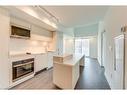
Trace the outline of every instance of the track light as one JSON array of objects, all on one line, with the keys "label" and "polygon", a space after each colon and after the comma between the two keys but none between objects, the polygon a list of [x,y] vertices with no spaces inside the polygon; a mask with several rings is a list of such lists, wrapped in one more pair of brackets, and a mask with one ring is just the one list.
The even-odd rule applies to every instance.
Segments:
[{"label": "track light", "polygon": [[56,17],[51,13],[43,7],[41,6],[33,6],[35,7],[41,11],[42,11],[43,14],[47,14],[45,15],[52,21],[56,23],[59,23],[59,19]]}]

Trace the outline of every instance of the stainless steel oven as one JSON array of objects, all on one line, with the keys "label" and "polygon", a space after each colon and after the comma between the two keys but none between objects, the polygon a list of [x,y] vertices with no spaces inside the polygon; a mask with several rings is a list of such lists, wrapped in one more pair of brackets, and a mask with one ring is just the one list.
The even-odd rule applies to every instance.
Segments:
[{"label": "stainless steel oven", "polygon": [[29,58],[31,59],[27,59],[18,61],[12,62],[12,76],[13,74],[12,80],[15,81],[29,75],[34,73],[34,58]]}]

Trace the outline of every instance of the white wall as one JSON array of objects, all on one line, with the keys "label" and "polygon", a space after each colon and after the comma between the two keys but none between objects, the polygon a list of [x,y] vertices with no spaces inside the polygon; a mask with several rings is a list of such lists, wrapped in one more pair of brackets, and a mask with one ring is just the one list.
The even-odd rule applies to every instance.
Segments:
[{"label": "white wall", "polygon": [[63,32],[57,31],[56,34],[57,38],[56,36],[56,49],[57,55],[63,55]]},{"label": "white wall", "polygon": [[98,23],[94,24],[92,24],[84,26],[74,28],[74,33],[75,37],[79,37],[90,36],[94,36],[98,34]]},{"label": "white wall", "polygon": [[[115,71],[114,72],[114,67],[113,62],[114,64],[114,40],[113,38],[121,34],[121,27],[125,25],[127,25],[127,7],[111,7],[107,13],[104,19],[104,28],[106,32],[106,47],[105,51],[106,55],[105,60],[106,60],[105,73],[107,79],[112,89],[116,88],[115,86],[114,79],[115,81],[114,77]],[[126,64],[125,69],[126,69],[125,76],[126,84],[125,82],[126,88],[127,90],[127,60],[124,61],[126,61],[125,64]],[[127,53],[127,51],[126,53],[125,56]],[[127,59],[126,57],[125,59]]]},{"label": "white wall", "polygon": [[74,46],[75,48],[74,43],[74,32],[73,28],[67,28],[69,29],[65,29],[67,30],[63,32],[63,53],[66,54],[73,54],[74,52]]},{"label": "white wall", "polygon": [[97,37],[91,37],[90,39],[89,37],[90,44],[89,48],[90,46],[89,52],[89,56],[92,58],[97,58]]},{"label": "white wall", "polygon": [[65,35],[64,36],[64,49],[63,47],[64,51],[63,49],[64,54],[73,54],[74,52],[74,37],[69,36]]},{"label": "white wall", "polygon": [[103,21],[100,21],[98,27],[98,53],[97,58],[100,65],[101,67],[102,65],[102,32],[104,32]]}]

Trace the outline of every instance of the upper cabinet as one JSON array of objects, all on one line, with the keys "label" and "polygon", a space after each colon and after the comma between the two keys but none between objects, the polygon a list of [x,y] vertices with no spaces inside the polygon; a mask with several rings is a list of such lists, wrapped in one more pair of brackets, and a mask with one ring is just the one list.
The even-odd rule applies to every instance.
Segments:
[{"label": "upper cabinet", "polygon": [[52,38],[43,36],[44,35],[32,34],[31,33],[31,38],[29,39],[34,40],[47,42],[51,42],[52,40]]},{"label": "upper cabinet", "polygon": [[53,32],[45,29],[38,26],[32,25],[31,30],[31,40],[35,40],[44,41],[51,42],[53,38]]},{"label": "upper cabinet", "polygon": [[12,25],[16,26],[20,28],[20,27],[24,29],[30,29],[30,40],[34,40],[43,41],[51,42],[53,37],[53,35],[52,31],[47,30],[41,27],[28,22],[26,22],[26,21],[19,18],[13,17],[11,17],[11,25]]}]

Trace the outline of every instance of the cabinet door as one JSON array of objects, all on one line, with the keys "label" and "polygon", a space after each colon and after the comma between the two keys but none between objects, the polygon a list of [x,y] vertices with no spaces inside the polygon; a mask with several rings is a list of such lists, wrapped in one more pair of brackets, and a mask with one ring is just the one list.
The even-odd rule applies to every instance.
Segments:
[{"label": "cabinet door", "polygon": [[51,32],[47,30],[34,25],[32,26],[31,35],[31,39],[33,40],[46,41],[52,41],[52,32]]},{"label": "cabinet door", "polygon": [[9,66],[8,57],[9,55],[8,54],[9,50],[8,52],[9,48],[8,49],[9,45],[8,47],[9,43],[9,29],[10,25],[9,27],[10,18],[8,14],[8,12],[7,12],[3,9],[0,8],[0,89],[3,89],[8,88],[9,84]]},{"label": "cabinet door", "polygon": [[50,52],[48,54],[48,60],[47,58],[48,64],[48,68],[54,67],[53,66],[53,54],[54,53]]},{"label": "cabinet door", "polygon": [[38,54],[37,56],[36,54],[35,61],[35,72],[37,72],[45,68],[47,68],[47,54]]},{"label": "cabinet door", "polygon": [[47,37],[37,34],[31,34],[31,40],[44,41],[48,42],[52,41],[52,38],[51,37]]}]

